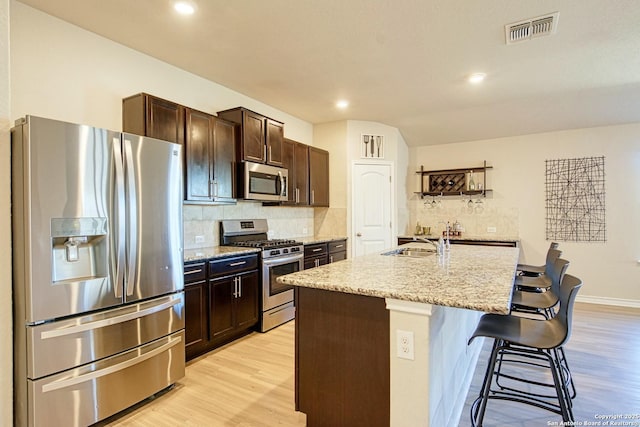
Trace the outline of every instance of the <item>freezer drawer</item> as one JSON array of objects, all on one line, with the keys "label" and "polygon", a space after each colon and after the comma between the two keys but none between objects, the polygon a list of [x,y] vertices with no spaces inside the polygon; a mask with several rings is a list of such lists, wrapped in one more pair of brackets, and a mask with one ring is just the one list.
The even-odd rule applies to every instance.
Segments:
[{"label": "freezer drawer", "polygon": [[101,359],[155,340],[184,328],[184,292],[76,318],[27,327],[27,378],[36,379]]},{"label": "freezer drawer", "polygon": [[20,425],[39,426],[87,426],[125,409],[174,383],[184,377],[185,367],[184,330],[140,347],[103,360],[42,379],[28,382],[28,419],[26,423],[18,421]]}]

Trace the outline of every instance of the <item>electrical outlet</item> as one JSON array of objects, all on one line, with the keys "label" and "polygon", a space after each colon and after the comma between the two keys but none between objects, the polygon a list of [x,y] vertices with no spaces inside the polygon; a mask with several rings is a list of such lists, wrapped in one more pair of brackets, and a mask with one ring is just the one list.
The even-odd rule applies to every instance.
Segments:
[{"label": "electrical outlet", "polygon": [[497,228],[495,227],[487,227],[487,232],[490,233],[495,233],[497,232]]},{"label": "electrical outlet", "polygon": [[205,239],[203,235],[199,235],[195,236],[195,243],[204,243]]},{"label": "electrical outlet", "polygon": [[306,236],[308,233],[308,229],[307,227],[303,227],[302,232],[302,234]]},{"label": "electrical outlet", "polygon": [[397,357],[403,359],[414,360],[414,333],[411,331],[396,330],[397,344]]}]

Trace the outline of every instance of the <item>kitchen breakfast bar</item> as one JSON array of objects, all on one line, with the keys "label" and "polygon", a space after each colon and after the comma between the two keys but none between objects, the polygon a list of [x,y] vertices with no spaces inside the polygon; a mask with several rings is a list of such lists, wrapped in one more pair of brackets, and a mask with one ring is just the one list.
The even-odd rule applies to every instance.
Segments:
[{"label": "kitchen breakfast bar", "polygon": [[422,426],[457,425],[481,347],[481,339],[467,347],[467,342],[483,312],[508,314],[519,253],[519,248],[454,245],[442,255],[423,253],[434,246],[424,243],[409,243],[399,248],[415,248],[414,256],[402,255],[396,250],[382,254],[367,255],[280,277],[279,282],[295,286],[296,323],[295,354],[296,409],[306,414],[308,426]]}]

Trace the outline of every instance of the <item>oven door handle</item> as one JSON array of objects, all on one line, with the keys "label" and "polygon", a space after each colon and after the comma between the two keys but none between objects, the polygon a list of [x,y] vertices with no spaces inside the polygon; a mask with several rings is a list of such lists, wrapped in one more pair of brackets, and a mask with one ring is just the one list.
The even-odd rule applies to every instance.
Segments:
[{"label": "oven door handle", "polygon": [[303,254],[297,254],[292,256],[273,258],[275,259],[269,259],[263,260],[263,264],[266,266],[279,265],[288,263],[294,261],[298,261],[298,262],[304,258]]}]

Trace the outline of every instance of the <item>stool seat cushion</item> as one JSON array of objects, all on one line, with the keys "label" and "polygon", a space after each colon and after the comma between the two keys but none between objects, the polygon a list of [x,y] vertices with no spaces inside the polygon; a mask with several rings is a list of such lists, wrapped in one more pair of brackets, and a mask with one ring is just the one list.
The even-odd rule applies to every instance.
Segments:
[{"label": "stool seat cushion", "polygon": [[506,341],[512,344],[520,345],[540,349],[551,349],[557,347],[563,343],[567,336],[567,331],[566,326],[554,319],[548,320],[536,320],[510,315],[484,314],[481,319],[472,337],[469,341],[478,336],[490,337]]},{"label": "stool seat cushion", "polygon": [[517,264],[517,271],[519,271],[538,274],[543,274],[545,271],[545,267],[544,265],[540,266],[536,266],[525,264]]},{"label": "stool seat cushion", "polygon": [[514,290],[512,297],[512,305],[518,307],[525,307],[535,309],[548,309],[553,307],[558,303],[559,299],[557,295],[553,291],[541,292],[539,293]]}]

